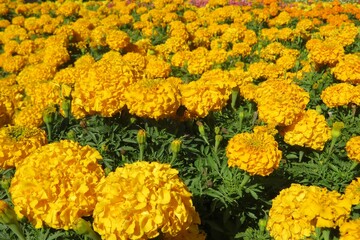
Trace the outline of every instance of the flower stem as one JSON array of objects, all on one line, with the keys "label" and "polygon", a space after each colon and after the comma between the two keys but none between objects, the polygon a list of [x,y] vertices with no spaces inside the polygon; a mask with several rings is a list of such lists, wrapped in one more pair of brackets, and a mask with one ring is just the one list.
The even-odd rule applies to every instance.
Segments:
[{"label": "flower stem", "polygon": [[50,142],[52,139],[52,129],[50,123],[46,123],[46,126],[48,134],[48,141]]},{"label": "flower stem", "polygon": [[17,235],[18,239],[22,240],[26,240],[25,236],[24,236],[19,224],[20,223],[14,223],[6,225]]}]

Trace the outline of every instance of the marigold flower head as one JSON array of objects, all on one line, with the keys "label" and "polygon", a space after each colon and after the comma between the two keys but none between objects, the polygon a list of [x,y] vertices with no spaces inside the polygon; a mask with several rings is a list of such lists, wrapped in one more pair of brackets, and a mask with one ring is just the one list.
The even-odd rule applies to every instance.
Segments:
[{"label": "marigold flower head", "polygon": [[295,145],[309,147],[316,150],[322,150],[325,144],[331,137],[331,130],[328,126],[324,116],[320,114],[315,110],[310,109],[305,112],[298,117],[292,124],[284,128],[283,132],[284,136],[284,141],[291,145]]},{"label": "marigold flower head", "polygon": [[295,121],[299,114],[303,112],[306,106],[310,99],[309,93],[304,90],[300,87],[290,81],[279,80],[275,80],[271,81],[268,80],[260,84],[256,90],[255,101],[258,105],[259,119],[267,123],[280,125],[284,126],[291,125]]},{"label": "marigold flower head", "polygon": [[313,186],[308,187],[297,184],[293,184],[288,188],[282,190],[277,197],[273,199],[272,204],[269,214],[269,219],[267,225],[267,229],[275,240],[287,239],[294,240],[303,239],[304,237],[308,237],[315,232],[315,227],[321,227],[334,228],[344,223],[349,216],[351,209],[351,205],[349,201],[342,199],[341,194],[335,191],[328,191],[324,188]]},{"label": "marigold flower head", "polygon": [[96,203],[96,197],[95,188],[100,179],[104,177],[104,172],[98,162],[101,158],[100,154],[94,149],[88,146],[81,146],[75,142],[64,140],[59,142],[55,142],[41,147],[26,158],[22,163],[18,165],[10,186],[9,191],[12,197],[15,212],[19,218],[25,216],[36,228],[40,228],[45,224],[52,228],[69,230],[79,218],[91,215]]},{"label": "marigold flower head", "polygon": [[272,135],[264,131],[258,131],[255,133],[242,133],[238,134],[231,138],[226,148],[226,155],[228,159],[228,164],[230,167],[235,166],[247,172],[251,175],[255,175],[266,176],[272,173],[276,169],[278,168],[282,155],[282,152],[278,148],[278,144]]},{"label": "marigold flower head", "polygon": [[350,138],[348,142],[346,144],[346,150],[347,154],[350,159],[355,161],[360,162],[360,136],[357,136]]},{"label": "marigold flower head", "polygon": [[43,108],[42,106],[32,105],[28,105],[24,107],[19,110],[21,111],[16,112],[13,117],[13,123],[16,125],[34,127],[40,127],[43,123],[43,118],[42,116]]},{"label": "marigold flower head", "polygon": [[360,218],[354,220],[350,220],[342,224],[339,229],[340,231],[340,240],[355,240],[360,239],[360,227],[359,229],[360,223]]},{"label": "marigold flower head", "polygon": [[150,118],[159,119],[174,116],[176,115],[176,112],[180,105],[179,85],[181,84],[181,79],[170,77],[172,78],[143,79],[130,86],[124,94],[125,101],[130,113],[136,115],[140,117],[146,117]]},{"label": "marigold flower head", "polygon": [[331,69],[331,71],[337,79],[341,81],[346,82],[357,84],[360,83],[360,58],[358,55],[354,54],[348,54],[341,58],[335,67]]},{"label": "marigold flower head", "polygon": [[15,126],[8,126],[6,127],[0,128],[0,167],[6,169],[6,168],[15,167],[26,157],[37,149],[43,145],[47,144],[47,140],[46,135],[44,130],[35,127]]},{"label": "marigold flower head", "polygon": [[324,65],[335,66],[340,59],[345,55],[343,46],[340,45],[338,41],[332,39],[328,39],[323,41],[316,39],[312,40],[309,40],[306,45],[306,47],[309,51],[309,56],[311,60],[320,65]]},{"label": "marigold flower head", "polygon": [[188,84],[181,85],[180,89],[181,95],[181,105],[185,106],[192,117],[198,117],[202,118],[208,115],[210,111],[217,111],[222,109],[226,105],[232,90],[232,86],[230,82],[225,78],[229,78],[228,74],[220,70],[213,70],[203,74],[199,80],[191,82]]},{"label": "marigold flower head", "polygon": [[125,103],[123,94],[126,88],[135,81],[133,69],[126,62],[118,52],[110,51],[103,55],[102,59],[92,65],[89,69],[86,77],[76,82],[72,94],[73,99],[72,104],[72,113],[77,118],[85,117],[86,115],[99,114],[106,117],[109,117],[118,112],[125,106]]},{"label": "marigold flower head", "polygon": [[112,50],[118,51],[126,47],[130,42],[130,38],[127,33],[124,32],[120,30],[111,29],[113,30],[108,30],[106,34],[106,42]]},{"label": "marigold flower head", "polygon": [[360,178],[355,178],[346,188],[343,197],[350,200],[352,204],[352,205],[356,205],[360,204]]},{"label": "marigold flower head", "polygon": [[131,164],[127,164],[123,167],[118,168],[99,183],[96,189],[97,197],[98,201],[93,214],[94,220],[93,227],[105,239],[142,239],[153,238],[157,236],[161,233],[176,236],[183,233],[183,231],[190,230],[192,224],[200,224],[200,219],[192,203],[191,194],[178,176],[178,171],[171,168],[169,164],[163,164],[156,162],[149,163],[149,162],[140,161]]},{"label": "marigold flower head", "polygon": [[161,59],[158,58],[154,56],[150,55],[151,56],[147,56],[147,64],[145,70],[145,74],[147,78],[164,78],[168,77],[171,71],[171,69],[170,64]]},{"label": "marigold flower head", "polygon": [[355,88],[354,86],[348,83],[339,83],[328,87],[323,90],[320,96],[322,100],[326,105],[327,106],[331,108],[346,105],[350,103],[352,99],[353,93],[353,92]]}]

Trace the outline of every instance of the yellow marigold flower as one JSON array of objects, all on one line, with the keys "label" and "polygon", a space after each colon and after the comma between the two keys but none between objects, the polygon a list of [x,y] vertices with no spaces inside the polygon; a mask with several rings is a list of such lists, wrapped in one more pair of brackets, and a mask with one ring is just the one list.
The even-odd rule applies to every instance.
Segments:
[{"label": "yellow marigold flower", "polygon": [[332,66],[336,65],[339,60],[345,55],[343,46],[341,46],[337,40],[329,39],[323,41],[316,39],[312,39],[314,40],[309,40],[306,45],[306,47],[309,51],[309,58],[316,63],[320,65],[327,65]]},{"label": "yellow marigold flower", "polygon": [[346,150],[347,154],[350,159],[355,161],[360,162],[360,136],[357,136],[350,138],[348,142],[346,144]]},{"label": "yellow marigold flower", "polygon": [[38,63],[40,64],[29,65],[27,66],[18,74],[16,79],[19,85],[26,86],[30,86],[34,84],[35,83],[44,82],[49,80],[53,78],[56,73],[56,67],[54,66],[50,66],[46,64],[42,63]]},{"label": "yellow marigold flower", "polygon": [[56,13],[58,15],[62,15],[66,17],[73,16],[71,15],[77,14],[80,9],[80,7],[79,3],[68,1],[67,1],[63,3],[57,8]]},{"label": "yellow marigold flower", "polygon": [[181,83],[181,79],[175,78],[169,78],[167,79],[159,78],[157,79],[145,79],[141,80],[130,86],[124,94],[125,100],[130,113],[136,115],[140,117],[146,117],[150,118],[159,119],[168,117],[175,116],[177,110],[180,106],[180,96],[178,87]]},{"label": "yellow marigold flower", "polygon": [[255,62],[250,64],[247,71],[249,72],[251,77],[254,79],[258,79],[262,77],[265,77],[266,69],[266,68],[268,64],[266,62],[262,61],[258,62]]},{"label": "yellow marigold flower", "polygon": [[0,167],[5,169],[13,167],[17,167],[24,159],[38,148],[43,145],[47,144],[47,140],[46,135],[44,130],[35,127],[13,126],[8,126],[6,127],[0,128]]},{"label": "yellow marigold flower", "polygon": [[352,44],[355,40],[357,35],[358,35],[358,31],[357,26],[353,23],[343,23],[339,26],[329,24],[322,26],[319,29],[320,35],[326,38],[327,39],[332,39],[336,41],[344,47]]},{"label": "yellow marigold flower", "polygon": [[49,66],[59,67],[60,66],[70,60],[70,56],[66,48],[62,46],[56,46],[53,45],[46,47],[44,51],[45,51],[43,62],[45,64]]},{"label": "yellow marigold flower", "polygon": [[179,67],[184,67],[188,60],[192,55],[191,51],[178,51],[180,52],[176,52],[171,58],[171,64],[174,66]]},{"label": "yellow marigold flower", "polygon": [[350,101],[358,106],[360,106],[360,85],[359,85],[355,86],[355,87]]},{"label": "yellow marigold flower", "polygon": [[252,50],[251,46],[247,43],[243,42],[239,43],[234,43],[231,50],[228,53],[229,56],[241,56],[243,57],[248,56],[250,55]]},{"label": "yellow marigold flower", "polygon": [[229,75],[229,81],[240,87],[253,82],[253,78],[250,76],[249,72],[245,72],[243,69],[243,67],[237,67],[233,69],[231,69],[228,71]]},{"label": "yellow marigold flower", "polygon": [[248,83],[241,86],[240,87],[240,94],[244,99],[251,100],[255,100],[256,92],[256,91],[258,88],[258,86],[253,83]]},{"label": "yellow marigold flower", "polygon": [[273,61],[277,59],[280,55],[281,53],[285,48],[281,43],[277,42],[273,42],[266,46],[265,48],[261,49],[260,53],[260,57],[265,60],[269,61]]},{"label": "yellow marigold flower", "polygon": [[155,238],[161,233],[175,237],[190,229],[193,224],[200,224],[200,219],[192,203],[191,194],[178,176],[178,171],[171,168],[169,164],[163,164],[156,162],[149,163],[149,162],[140,161],[131,164],[127,164],[123,167],[117,168],[115,172],[111,172],[107,177],[100,182],[96,188],[97,198],[97,203],[93,212],[94,221],[93,225],[95,230],[105,239],[142,239]]},{"label": "yellow marigold flower", "polygon": [[101,158],[100,154],[94,149],[88,146],[81,146],[75,142],[64,140],[59,142],[55,142],[41,147],[26,158],[22,163],[18,165],[9,189],[17,216],[20,218],[24,216],[37,228],[41,228],[44,224],[56,229],[70,229],[77,220],[82,217],[91,215],[96,203],[96,197],[95,188],[100,180],[104,177],[104,173],[98,162]]},{"label": "yellow marigold flower", "polygon": [[106,34],[106,42],[110,48],[111,49],[117,51],[118,51],[126,47],[130,42],[130,38],[127,33],[124,32],[120,30],[112,29],[113,30],[108,30]]},{"label": "yellow marigold flower", "polygon": [[285,11],[281,11],[279,15],[278,15],[274,18],[269,20],[268,23],[270,27],[275,26],[279,26],[286,25],[291,19],[291,17],[289,13]]},{"label": "yellow marigold flower", "polygon": [[331,86],[330,86],[323,90],[320,96],[322,100],[326,105],[327,106],[331,108],[346,105],[350,103],[352,99],[353,93],[353,92],[355,88],[353,85],[346,83],[338,83],[340,84],[335,84]]},{"label": "yellow marigold flower", "polygon": [[135,81],[133,70],[122,58],[119,52],[111,51],[103,55],[102,59],[92,65],[88,72],[87,76],[79,81],[76,82],[72,94],[73,99],[72,104],[72,113],[77,119],[88,115],[97,114],[101,114],[102,116],[109,117],[118,112],[125,106],[124,96],[123,95],[127,87]]},{"label": "yellow marigold flower", "polygon": [[148,78],[164,78],[168,77],[171,71],[171,67],[170,64],[161,59],[156,57],[152,55],[150,55],[146,57],[147,59],[147,64],[145,70],[145,76]]},{"label": "yellow marigold flower", "polygon": [[346,82],[357,84],[360,83],[360,58],[358,55],[354,54],[347,54],[341,59],[339,61],[335,67],[331,69],[331,71],[337,79],[341,81]]},{"label": "yellow marigold flower", "polygon": [[2,67],[5,72],[12,73],[18,73],[27,63],[27,61],[25,57],[20,55],[10,56],[12,55],[7,55],[3,61],[2,63]]},{"label": "yellow marigold flower", "polygon": [[202,118],[208,115],[210,111],[217,111],[221,109],[226,106],[228,100],[231,93],[232,87],[231,83],[225,79],[229,78],[229,75],[222,71],[217,70],[213,70],[208,72],[204,73],[200,79],[180,86],[181,97],[181,101],[182,105],[186,107],[192,117],[198,117]]},{"label": "yellow marigold flower", "polygon": [[278,144],[272,135],[271,135],[266,132],[258,131],[255,133],[241,133],[236,135],[230,139],[228,144],[226,148],[226,155],[228,159],[228,165],[231,167],[235,166],[247,172],[251,175],[255,175],[266,176],[272,173],[276,169],[278,168],[282,155],[282,152],[278,148]]},{"label": "yellow marigold flower", "polygon": [[356,205],[360,204],[360,178],[355,178],[346,188],[343,197],[349,200],[350,200],[352,205]]},{"label": "yellow marigold flower", "polygon": [[354,220],[350,220],[340,225],[340,240],[356,240],[360,239],[360,227],[359,229],[360,223],[360,219],[356,219]]},{"label": "yellow marigold flower", "polygon": [[275,240],[289,239],[290,240],[299,240],[308,237],[315,232],[315,227],[321,227],[334,228],[342,224],[350,216],[351,206],[350,202],[341,198],[341,194],[335,191],[328,191],[324,188],[313,186],[308,187],[297,184],[292,184],[289,188],[283,189],[277,197],[272,200],[272,206],[269,213],[269,219],[267,223],[267,229]]},{"label": "yellow marigold flower", "polygon": [[210,69],[212,65],[211,61],[208,60],[208,51],[206,48],[202,47],[199,47],[197,48],[191,52],[191,55],[189,59],[188,58],[187,68],[190,74],[202,74],[206,71]]},{"label": "yellow marigold flower", "polygon": [[270,80],[260,83],[256,91],[255,100],[258,106],[259,119],[269,124],[273,124],[285,126],[290,125],[295,121],[299,114],[303,112],[310,99],[309,93],[304,90],[300,87],[290,81],[281,80],[277,80],[269,81]]},{"label": "yellow marigold flower", "polygon": [[283,129],[284,141],[291,145],[296,145],[300,146],[309,147],[315,150],[323,150],[325,144],[331,137],[331,130],[328,126],[326,120],[324,116],[320,114],[315,110],[310,109],[303,113],[299,115],[297,119],[290,125]]},{"label": "yellow marigold flower", "polygon": [[205,240],[206,238],[206,233],[200,230],[199,229],[197,224],[192,224],[189,228],[180,232],[175,236],[171,236],[170,234],[166,234],[160,239],[165,240]]},{"label": "yellow marigold flower", "polygon": [[14,124],[17,125],[32,127],[40,127],[43,123],[43,116],[42,118],[43,107],[34,105],[29,105],[24,107],[19,111],[14,114],[13,121]]},{"label": "yellow marigold flower", "polygon": [[92,47],[105,46],[107,45],[106,38],[106,34],[108,30],[108,27],[104,26],[98,26],[91,31],[90,40],[91,38],[90,46]]}]

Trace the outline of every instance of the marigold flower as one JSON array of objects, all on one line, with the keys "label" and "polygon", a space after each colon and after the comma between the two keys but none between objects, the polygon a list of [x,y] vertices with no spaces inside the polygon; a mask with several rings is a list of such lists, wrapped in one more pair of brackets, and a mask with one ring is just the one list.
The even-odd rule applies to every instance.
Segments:
[{"label": "marigold flower", "polygon": [[126,47],[130,42],[130,38],[127,33],[124,32],[120,30],[111,29],[113,30],[108,30],[106,34],[106,42],[112,50],[118,51]]},{"label": "marigold flower", "polygon": [[159,119],[168,117],[175,116],[177,110],[180,106],[180,100],[179,87],[181,83],[181,79],[171,77],[166,79],[162,78],[154,79],[147,79],[141,80],[134,84],[130,86],[124,94],[125,101],[130,113],[136,115],[140,117],[146,117],[150,118]]},{"label": "marigold flower", "polygon": [[324,116],[320,114],[315,110],[310,109],[305,112],[298,117],[292,124],[288,126],[283,129],[284,141],[291,145],[295,145],[309,147],[316,150],[323,150],[325,144],[331,137],[331,130],[328,126],[326,120]]},{"label": "marigold flower", "polygon": [[339,83],[328,87],[322,91],[321,95],[320,96],[322,100],[326,105],[327,106],[331,108],[346,105],[350,103],[352,99],[353,92],[355,88],[353,85],[346,83]]},{"label": "marigold flower", "polygon": [[241,169],[247,171],[251,175],[255,175],[266,176],[272,173],[276,169],[278,168],[280,161],[282,157],[282,152],[278,148],[278,144],[272,135],[264,131],[259,131],[255,133],[242,133],[238,134],[231,138],[226,149],[226,155],[228,159],[228,164],[230,167],[235,166]]},{"label": "marigold flower", "polygon": [[147,56],[147,64],[145,70],[145,74],[147,78],[164,78],[168,77],[171,71],[171,69],[170,64],[161,59],[158,58],[154,56],[150,55],[151,56]]},{"label": "marigold flower", "polygon": [[47,144],[47,140],[45,131],[41,129],[35,127],[15,126],[8,126],[6,127],[0,128],[0,167],[5,169],[17,166],[26,157],[43,145]]},{"label": "marigold flower", "polygon": [[342,224],[339,229],[340,231],[340,240],[356,240],[360,239],[360,227],[359,229],[360,223],[360,218],[354,220],[350,220]]},{"label": "marigold flower", "polygon": [[275,240],[287,239],[294,240],[303,239],[304,237],[308,237],[315,232],[315,228],[318,227],[334,228],[344,223],[349,216],[351,209],[350,201],[342,199],[341,194],[335,191],[328,191],[324,188],[313,186],[308,187],[297,184],[292,184],[289,188],[283,189],[277,197],[273,199],[272,204],[269,214],[269,219],[267,225],[267,229]]},{"label": "marigold flower", "polygon": [[41,228],[44,224],[56,229],[70,229],[79,218],[91,215],[96,203],[96,197],[95,188],[100,179],[104,177],[104,172],[98,162],[101,158],[100,154],[94,149],[88,146],[81,146],[75,142],[64,140],[59,142],[55,142],[41,147],[26,158],[22,163],[18,165],[9,189],[14,205],[14,210],[19,218],[25,216],[37,228]]},{"label": "marigold flower", "polygon": [[354,205],[358,205],[360,202],[360,178],[355,178],[346,188],[343,197],[350,200],[353,206]]},{"label": "marigold flower", "polygon": [[346,144],[346,150],[347,154],[350,159],[355,161],[360,162],[360,136],[357,136],[350,138],[348,142]]},{"label": "marigold flower", "polygon": [[190,229],[193,224],[200,224],[200,219],[192,203],[191,194],[178,176],[178,171],[171,168],[169,164],[163,164],[156,162],[149,163],[149,162],[140,161],[131,164],[127,164],[123,167],[117,168],[115,172],[111,172],[107,177],[100,182],[96,188],[97,198],[97,203],[93,214],[94,220],[93,227],[105,239],[141,239],[154,238],[160,234],[160,232],[174,237]]},{"label": "marigold flower", "polygon": [[203,74],[199,80],[191,82],[180,86],[181,98],[181,104],[186,107],[191,117],[198,117],[202,118],[208,115],[210,111],[217,111],[222,109],[226,105],[228,100],[231,93],[232,87],[228,80],[225,79],[230,77],[224,72],[216,70],[212,70]]},{"label": "marigold flower", "polygon": [[87,76],[76,82],[72,94],[73,99],[72,104],[72,113],[77,119],[86,116],[86,115],[99,114],[106,117],[109,117],[118,112],[125,106],[124,95],[123,97],[126,88],[135,81],[133,69],[127,64],[119,53],[114,51],[111,51],[103,55],[102,59],[92,65],[88,72]]},{"label": "marigold flower", "polygon": [[309,51],[309,55],[310,59],[314,61],[316,63],[322,65],[327,65],[332,66],[336,65],[339,60],[345,55],[343,46],[340,45],[338,41],[332,39],[328,39],[323,41],[316,39],[312,39],[307,42],[306,47]]},{"label": "marigold flower", "polygon": [[341,59],[339,61],[335,67],[331,69],[331,71],[338,80],[345,82],[353,83],[355,84],[360,83],[360,58],[358,55],[352,54],[347,54]]},{"label": "marigold flower", "polygon": [[306,106],[310,99],[309,93],[304,90],[300,87],[290,81],[281,80],[277,80],[269,81],[270,80],[260,83],[256,91],[255,100],[258,106],[259,119],[267,123],[271,124],[275,124],[284,126],[291,125],[295,121],[299,114],[300,114],[304,111]]}]

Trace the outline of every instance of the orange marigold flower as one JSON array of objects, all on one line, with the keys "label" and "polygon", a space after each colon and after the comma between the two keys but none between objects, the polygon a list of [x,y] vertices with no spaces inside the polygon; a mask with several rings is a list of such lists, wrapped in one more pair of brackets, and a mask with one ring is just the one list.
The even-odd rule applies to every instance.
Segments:
[{"label": "orange marigold flower", "polygon": [[25,157],[26,157],[43,145],[47,144],[47,140],[46,135],[44,130],[35,127],[15,126],[8,126],[6,127],[0,128],[0,167],[5,169],[15,167],[23,161]]},{"label": "orange marigold flower", "polygon": [[310,109],[305,112],[298,117],[292,124],[284,128],[283,133],[285,142],[291,145],[295,145],[309,147],[316,150],[323,150],[325,144],[331,137],[331,130],[328,126],[326,120],[324,116],[320,114],[315,110]]},{"label": "orange marigold flower", "polygon": [[141,80],[134,84],[130,86],[124,94],[125,100],[130,113],[136,115],[140,117],[146,117],[150,118],[159,119],[169,117],[176,115],[176,111],[180,106],[180,96],[178,88],[182,81],[178,78],[171,77],[167,79],[160,78],[156,79],[145,79]]},{"label": "orange marigold flower", "polygon": [[147,56],[147,64],[145,70],[145,74],[147,78],[164,78],[168,77],[171,71],[171,65],[163,60],[152,55],[148,55],[150,56]]},{"label": "orange marigold flower", "polygon": [[350,159],[355,161],[360,162],[360,136],[357,136],[350,138],[348,142],[346,144],[346,150],[347,154]]},{"label": "orange marigold flower", "polygon": [[192,203],[191,197],[191,193],[187,190],[186,186],[178,176],[178,170],[171,168],[169,164],[163,164],[156,162],[151,163],[143,161],[139,161],[131,164],[127,164],[123,167],[117,168],[115,172],[111,172],[107,177],[100,182],[96,188],[97,198],[97,203],[93,212],[94,221],[93,225],[95,230],[105,239],[142,239],[155,238],[161,233],[175,237],[187,230],[191,231],[190,229],[193,224],[200,224],[200,219]]},{"label": "orange marigold flower", "polygon": [[275,124],[284,126],[291,125],[295,121],[299,114],[300,114],[304,111],[306,106],[310,99],[309,93],[304,90],[300,87],[291,81],[279,80],[268,81],[270,80],[260,83],[256,91],[255,100],[258,106],[259,119],[267,123],[271,124]]},{"label": "orange marigold flower", "polygon": [[64,140],[59,142],[55,142],[41,147],[27,157],[22,163],[18,165],[9,189],[17,216],[20,218],[24,216],[37,228],[41,228],[44,224],[56,229],[70,229],[77,220],[82,217],[91,215],[96,203],[96,197],[95,188],[100,180],[104,177],[104,172],[98,162],[101,158],[100,154],[94,149],[88,146],[81,146],[75,142]]},{"label": "orange marigold flower", "polygon": [[275,240],[289,239],[293,240],[302,239],[308,237],[315,232],[315,228],[318,227],[334,228],[344,223],[350,214],[351,208],[351,204],[347,199],[342,199],[341,194],[335,191],[328,191],[327,189],[314,186],[309,187],[296,184],[292,184],[289,188],[283,189],[280,193],[272,202],[272,206],[269,213],[269,219],[267,223],[267,229]]},{"label": "orange marigold flower", "polygon": [[112,50],[118,51],[126,47],[130,42],[130,38],[127,33],[120,30],[112,29],[113,30],[108,30],[106,34],[106,42]]},{"label": "orange marigold flower", "polygon": [[313,39],[313,41],[309,40],[306,45],[306,47],[309,51],[309,58],[316,63],[320,65],[327,65],[332,66],[336,65],[339,60],[345,55],[343,46],[339,44],[340,43],[336,40],[332,39],[327,39],[323,41],[317,39]]},{"label": "orange marigold flower", "polygon": [[354,220],[350,220],[342,224],[339,229],[340,231],[340,240],[356,240],[360,239],[360,227],[359,229],[360,223],[360,218]]},{"label": "orange marigold flower", "polygon": [[332,67],[331,71],[337,79],[341,81],[346,82],[357,84],[360,83],[360,58],[358,55],[354,54],[348,54],[343,57],[343,58],[339,60],[338,64],[333,68]]},{"label": "orange marigold flower", "polygon": [[320,96],[322,100],[326,105],[327,106],[331,108],[346,105],[350,103],[352,99],[353,93],[353,92],[355,88],[353,85],[346,83],[338,83],[340,84],[335,84],[331,86],[330,86],[323,90]]},{"label": "orange marigold flower", "polygon": [[255,133],[242,133],[238,134],[231,138],[226,148],[226,155],[228,159],[228,164],[230,167],[235,166],[247,172],[251,175],[255,175],[266,176],[272,173],[276,169],[278,168],[280,161],[282,157],[282,152],[278,148],[278,144],[272,135],[264,131],[258,131]]}]

